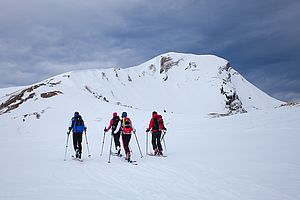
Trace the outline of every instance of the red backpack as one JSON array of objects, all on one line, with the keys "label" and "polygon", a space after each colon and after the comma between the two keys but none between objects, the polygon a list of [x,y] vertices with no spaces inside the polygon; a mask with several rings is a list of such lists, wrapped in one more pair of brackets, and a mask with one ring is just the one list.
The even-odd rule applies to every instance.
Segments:
[{"label": "red backpack", "polygon": [[122,125],[123,129],[123,133],[126,134],[130,134],[133,130],[131,120],[127,117],[123,119],[123,127]]},{"label": "red backpack", "polygon": [[164,123],[161,115],[157,115],[158,125],[159,123],[159,129],[160,131],[163,130],[164,126]]},{"label": "red backpack", "polygon": [[163,130],[164,126],[162,117],[161,115],[157,115],[153,117],[153,125],[152,130],[156,131],[160,131]]}]

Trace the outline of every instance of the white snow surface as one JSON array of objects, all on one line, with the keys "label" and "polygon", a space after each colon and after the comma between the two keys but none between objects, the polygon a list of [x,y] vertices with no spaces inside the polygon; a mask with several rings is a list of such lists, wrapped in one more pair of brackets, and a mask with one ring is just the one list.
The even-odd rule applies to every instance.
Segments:
[{"label": "white snow surface", "polygon": [[[158,199],[249,200],[256,199],[293,200],[300,199],[300,106],[274,107],[283,103],[272,98],[253,86],[232,68],[226,74],[220,73],[220,67],[226,66],[227,61],[212,55],[202,56],[172,53],[157,57],[141,65],[132,68],[117,70],[112,69],[76,71],[66,73],[41,82],[46,84],[24,94],[24,98],[35,92],[34,97],[22,103],[18,108],[0,115],[1,138],[0,143],[1,160],[0,171],[0,199],[20,199],[24,200],[43,199],[131,199]],[[106,135],[103,155],[100,154],[104,126],[106,127],[114,111],[127,112],[137,130],[137,136],[144,155],[141,159],[134,135],[131,140],[132,156],[139,165],[131,165],[116,157],[111,157],[111,163],[108,163],[109,142],[110,136]],[[167,148],[164,152],[168,157],[154,157],[145,155],[146,129],[154,109],[162,114],[168,131],[165,137]],[[83,163],[70,159],[73,152],[71,137],[68,146],[67,161],[64,160],[68,126],[74,111],[79,111],[88,127],[87,135],[91,158],[88,158],[86,141],[83,136]],[[229,72],[232,80],[225,85],[231,90],[236,91],[248,113],[232,115],[227,117],[211,118],[207,114],[211,112],[226,113],[224,98],[220,93],[220,87],[224,78],[228,77]],[[159,74],[160,58],[167,55],[171,56],[175,61],[182,59],[178,66],[174,66],[166,73]],[[11,93],[16,94],[27,87],[0,89],[0,103],[5,102]],[[39,95],[50,91],[59,91],[63,93],[46,99]],[[162,80],[168,75],[167,81]]]}]

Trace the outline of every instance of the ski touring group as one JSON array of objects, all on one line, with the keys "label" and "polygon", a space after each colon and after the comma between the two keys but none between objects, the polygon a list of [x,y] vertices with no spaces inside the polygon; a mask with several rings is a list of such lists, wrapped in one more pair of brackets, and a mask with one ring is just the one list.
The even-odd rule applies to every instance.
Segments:
[{"label": "ski touring group", "polygon": [[[112,117],[109,122],[108,126],[104,128],[104,133],[102,142],[101,153],[100,155],[102,156],[105,138],[106,133],[111,133],[110,145],[109,154],[109,158],[108,162],[110,163],[111,155],[120,157],[127,161],[131,163],[136,164],[131,158],[131,154],[130,143],[132,134],[134,134],[140,153],[142,159],[143,155],[136,134],[136,130],[132,124],[131,119],[127,116],[127,112],[122,112],[121,117],[115,111]],[[162,140],[164,143],[164,147],[166,148],[164,137],[167,130],[164,124],[163,118],[155,111],[152,112],[152,117],[146,130],[146,155],[154,156],[158,156],[167,157],[163,153],[163,148],[161,142]],[[65,161],[68,147],[69,136],[72,130],[73,146],[75,154],[76,155],[72,155],[72,158],[83,162],[82,155],[82,147],[83,135],[84,133],[88,152],[88,157],[91,157],[90,153],[88,143],[86,132],[87,128],[82,117],[79,112],[75,112],[71,120],[70,125],[68,129],[67,136],[67,140],[65,152]],[[148,153],[148,135],[151,134],[151,141],[153,153]],[[123,145],[124,155],[121,154]],[[113,145],[115,150],[116,151],[112,151]],[[112,143],[114,140],[114,145]]]}]

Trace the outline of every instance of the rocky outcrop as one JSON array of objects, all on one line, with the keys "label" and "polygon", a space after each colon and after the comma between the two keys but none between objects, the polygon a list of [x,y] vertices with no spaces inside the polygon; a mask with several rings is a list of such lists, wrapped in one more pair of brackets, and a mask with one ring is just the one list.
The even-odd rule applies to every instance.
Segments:
[{"label": "rocky outcrop", "polygon": [[220,89],[220,93],[224,96],[225,102],[225,108],[228,110],[227,113],[228,114],[244,113],[247,112],[243,107],[242,101],[240,100],[236,90],[232,83],[231,78],[232,77],[231,70],[232,69],[229,62],[227,62],[227,63],[225,66],[219,67],[219,71],[218,75],[222,80],[221,88]]},{"label": "rocky outcrop", "polygon": [[176,60],[178,61],[173,61],[173,58],[169,56],[162,56],[160,60],[160,74],[165,73],[165,77],[163,78],[165,82],[168,78],[168,75],[167,74],[168,70],[172,68],[174,66],[178,66],[179,62],[183,59]]},{"label": "rocky outcrop", "polygon": [[64,94],[60,91],[50,91],[52,92],[41,93],[40,97],[41,96],[43,98],[49,98],[55,96],[59,94]]},{"label": "rocky outcrop", "polygon": [[[23,104],[29,100],[34,98],[34,97],[38,98],[38,91],[37,93],[38,88],[43,87],[52,87],[56,85],[61,84],[61,81],[55,82],[50,82],[54,79],[49,79],[51,80],[48,80],[43,83],[33,85],[20,91],[17,91],[9,95],[8,94],[9,98],[8,99],[0,104],[0,115],[8,112],[17,108],[22,104]],[[42,93],[40,96],[43,98],[49,98],[56,95],[61,94],[63,93],[59,91],[53,91],[51,92]]]},{"label": "rocky outcrop", "polygon": [[101,94],[97,94],[99,93],[93,91],[90,87],[86,86],[85,85],[85,89],[90,93],[96,98],[106,102],[109,102],[109,100]]}]

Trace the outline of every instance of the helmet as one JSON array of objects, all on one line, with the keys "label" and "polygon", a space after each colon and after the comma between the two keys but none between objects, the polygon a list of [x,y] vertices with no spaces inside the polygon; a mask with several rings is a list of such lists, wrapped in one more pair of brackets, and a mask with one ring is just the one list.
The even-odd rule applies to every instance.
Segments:
[{"label": "helmet", "polygon": [[128,117],[127,116],[127,112],[123,112],[122,114],[122,118]]},{"label": "helmet", "polygon": [[78,116],[79,114],[80,113],[76,111],[74,114],[74,116]]},{"label": "helmet", "polygon": [[114,112],[113,115],[113,117],[116,117],[117,116],[117,112]]}]

